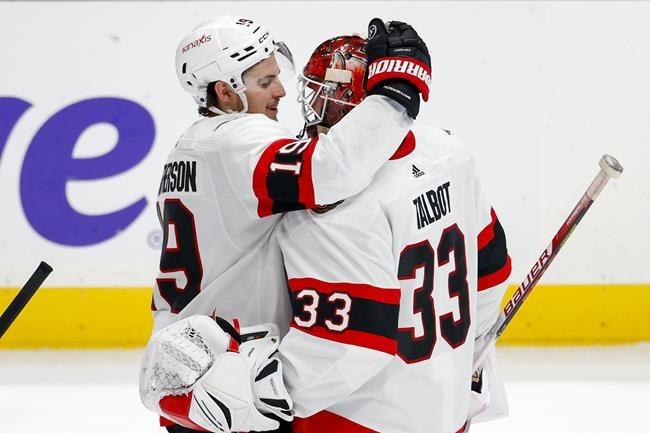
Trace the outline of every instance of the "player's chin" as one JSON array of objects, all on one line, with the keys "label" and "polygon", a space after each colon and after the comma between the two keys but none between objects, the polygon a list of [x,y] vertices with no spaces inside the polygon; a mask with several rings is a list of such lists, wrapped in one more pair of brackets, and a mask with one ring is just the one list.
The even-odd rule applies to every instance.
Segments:
[{"label": "player's chin", "polygon": [[268,108],[268,106],[265,110],[266,116],[273,120],[277,120],[278,112],[278,108]]}]

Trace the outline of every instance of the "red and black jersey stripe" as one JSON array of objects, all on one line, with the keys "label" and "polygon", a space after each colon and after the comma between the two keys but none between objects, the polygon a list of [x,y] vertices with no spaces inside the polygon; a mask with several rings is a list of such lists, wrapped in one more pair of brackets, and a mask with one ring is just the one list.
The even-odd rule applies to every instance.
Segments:
[{"label": "red and black jersey stripe", "polygon": [[304,418],[295,417],[292,423],[292,429],[293,433],[329,433],[334,432],[357,433],[378,433],[378,432],[354,422],[340,415],[327,411],[322,411],[308,417]]},{"label": "red and black jersey stripe", "polygon": [[[371,429],[335,413],[324,410],[306,418],[295,417],[292,423],[292,433],[330,433],[334,432],[343,433],[378,433],[378,431]],[[455,433],[462,433],[466,432],[467,422]]]},{"label": "red and black jersey stripe", "polygon": [[484,290],[495,286],[503,282],[509,277],[511,270],[511,261],[507,250],[505,233],[498,219],[495,211],[491,208],[491,222],[480,233],[478,237],[478,290]]},{"label": "red and black jersey stripe", "polygon": [[[294,314],[291,326],[309,334],[322,338],[346,344],[350,344],[384,352],[390,354],[395,354],[397,350],[397,339],[400,294],[400,288],[382,288],[366,284],[346,283],[332,283],[310,278],[289,279],[292,306]],[[318,294],[318,298],[315,302],[313,297],[300,297],[300,293],[306,290],[312,290]],[[310,326],[299,325],[311,318],[313,314],[317,315]],[[333,329],[327,322],[337,324],[339,329]],[[340,299],[341,295],[345,296],[345,302]],[[340,325],[345,321],[345,326]]]},{"label": "red and black jersey stripe", "polygon": [[269,145],[260,158],[253,173],[253,189],[258,201],[258,216],[263,217],[279,213],[315,207],[312,174],[312,156],[319,137],[309,140],[281,139]]}]

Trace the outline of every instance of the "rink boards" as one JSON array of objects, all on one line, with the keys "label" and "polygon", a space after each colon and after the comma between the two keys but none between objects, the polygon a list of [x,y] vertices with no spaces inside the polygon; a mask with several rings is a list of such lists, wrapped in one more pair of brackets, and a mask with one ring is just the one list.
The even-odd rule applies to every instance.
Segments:
[{"label": "rink boards", "polygon": [[[502,337],[502,344],[523,345],[566,345],[619,344],[644,341],[650,341],[650,285],[543,285],[535,288]],[[136,288],[46,289],[39,291],[0,342],[0,348],[123,348],[144,346],[151,330],[152,318],[149,309],[151,298],[150,289]],[[18,289],[0,289],[0,308],[4,309]],[[512,285],[505,297],[508,298],[516,287]]]}]

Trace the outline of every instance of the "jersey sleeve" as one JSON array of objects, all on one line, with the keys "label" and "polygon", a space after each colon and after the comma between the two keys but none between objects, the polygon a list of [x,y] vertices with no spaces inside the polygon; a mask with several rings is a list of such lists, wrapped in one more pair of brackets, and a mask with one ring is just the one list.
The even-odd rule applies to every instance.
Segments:
[{"label": "jersey sleeve", "polygon": [[[396,354],[400,295],[399,283],[391,271],[394,267],[390,254],[377,252],[391,250],[378,243],[390,242],[386,226],[370,223],[367,241],[363,244],[347,237],[344,226],[332,227],[327,222],[317,225],[306,222],[288,238],[280,238],[288,274],[293,314],[290,330],[280,345],[280,354],[283,360],[285,381],[293,399],[297,417],[308,417],[335,404],[360,387],[383,369]],[[281,224],[281,231],[301,223],[285,216]],[[348,216],[354,220],[354,214]]]},{"label": "jersey sleeve", "polygon": [[508,253],[505,232],[494,209],[489,205],[482,192],[478,179],[476,185],[478,227],[480,231],[477,239],[478,253],[478,287],[477,310],[478,321],[477,326],[477,336],[482,335],[489,330],[497,318],[501,301],[505,292],[511,271],[511,259]]},{"label": "jersey sleeve", "polygon": [[256,200],[256,212],[259,217],[295,210],[315,208],[320,205],[327,205],[355,195],[368,185],[376,172],[390,157],[399,146],[413,123],[401,106],[382,96],[370,96],[325,134],[320,134],[312,139],[297,140],[288,137],[274,138],[257,147],[249,154],[252,164],[252,186]]}]

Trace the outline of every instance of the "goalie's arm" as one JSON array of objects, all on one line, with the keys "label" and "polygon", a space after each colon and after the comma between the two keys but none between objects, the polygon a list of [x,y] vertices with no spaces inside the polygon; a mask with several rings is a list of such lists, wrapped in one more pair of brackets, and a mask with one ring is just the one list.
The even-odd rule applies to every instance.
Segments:
[{"label": "goalie's arm", "polygon": [[478,365],[474,362],[474,375],[469,379],[471,390],[470,410],[468,416],[468,423],[475,419],[476,415],[499,417],[507,412],[507,401],[504,390],[502,380],[497,373],[494,349],[485,346],[491,342],[485,336],[497,319],[501,301],[507,287],[507,280],[511,273],[511,260],[508,253],[505,232],[494,209],[490,206],[483,194],[478,177],[475,184],[477,201],[476,211],[478,226],[482,228],[477,238],[478,259],[477,257],[478,273],[476,317],[476,337],[474,348],[474,361],[482,353],[490,352],[490,358]]},{"label": "goalie's arm", "polygon": [[484,216],[478,218],[489,221],[483,224],[483,228],[479,234],[477,240],[478,257],[477,261],[478,265],[477,324],[476,336],[482,336],[487,332],[497,319],[501,300],[507,287],[507,281],[512,271],[511,260],[508,252],[505,232],[494,209],[486,206],[482,212]]}]

